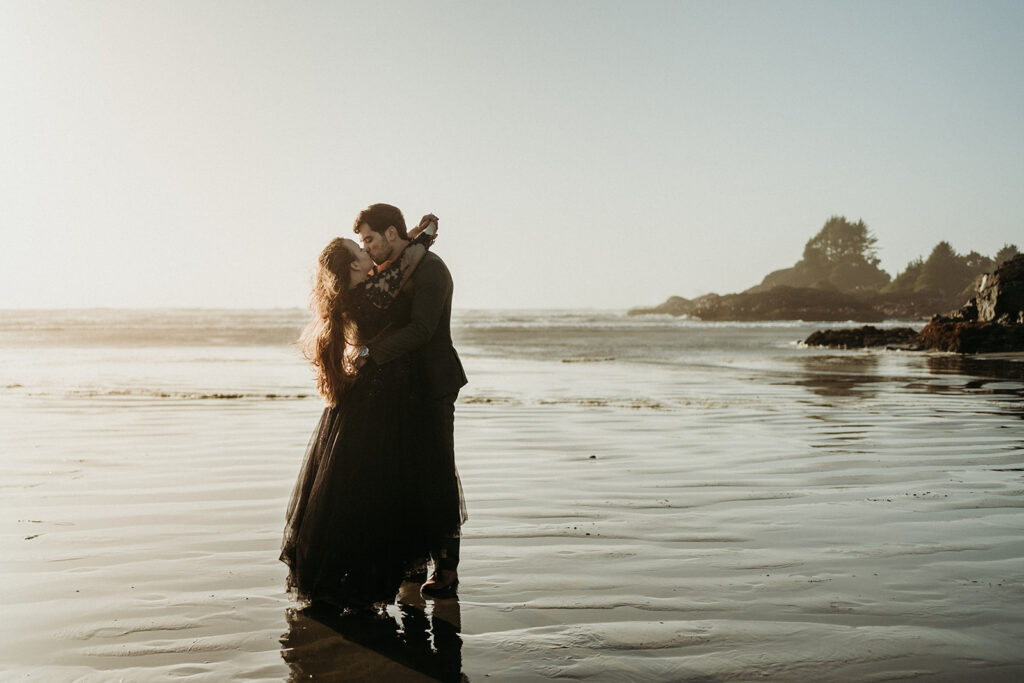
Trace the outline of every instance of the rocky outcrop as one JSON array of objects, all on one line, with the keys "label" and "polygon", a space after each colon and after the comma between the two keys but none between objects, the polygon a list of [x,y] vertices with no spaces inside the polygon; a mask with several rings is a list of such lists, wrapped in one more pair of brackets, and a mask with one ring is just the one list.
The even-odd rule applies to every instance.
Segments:
[{"label": "rocky outcrop", "polygon": [[926,349],[962,353],[983,353],[1024,351],[1024,255],[1020,255],[1004,263],[992,273],[979,278],[976,295],[961,308],[946,316],[934,316],[919,334],[919,345]]},{"label": "rocky outcrop", "polygon": [[692,301],[678,296],[673,296],[664,302],[654,307],[646,308],[638,308],[630,309],[627,314],[631,316],[645,315],[664,314],[670,315],[678,317],[692,315],[694,305]]},{"label": "rocky outcrop", "polygon": [[[805,340],[806,344],[814,346],[840,346],[846,348],[883,345],[894,345],[921,350],[933,350],[968,354],[1024,351],[1024,255],[1019,255],[999,266],[996,271],[979,278],[975,296],[959,309],[945,316],[934,316],[912,340],[891,344],[887,342],[880,344],[866,342],[882,338],[873,333],[865,333],[859,337],[850,330],[828,330],[816,332]],[[860,330],[875,330],[866,326]]]},{"label": "rocky outcrop", "polygon": [[982,276],[974,302],[978,321],[992,321],[1004,324],[1024,324],[1024,255],[1020,255],[1002,264],[992,275]]},{"label": "rocky outcrop", "polygon": [[894,348],[912,350],[917,348],[918,332],[909,327],[885,329],[881,329],[866,325],[859,328],[816,331],[806,339],[804,343],[810,346],[823,346],[835,348],[858,348],[879,347]]}]

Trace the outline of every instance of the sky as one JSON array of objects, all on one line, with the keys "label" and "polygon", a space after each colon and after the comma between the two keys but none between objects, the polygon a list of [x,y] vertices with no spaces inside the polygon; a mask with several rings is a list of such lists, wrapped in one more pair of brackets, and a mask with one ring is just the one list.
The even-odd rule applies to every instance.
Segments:
[{"label": "sky", "polygon": [[441,217],[436,250],[452,271],[458,308],[625,308],[659,303],[669,297],[740,291],[800,259],[804,244],[833,214],[864,221],[877,238],[881,264],[892,276],[944,239],[958,251],[992,255],[1006,242],[1024,248],[1024,3],[1016,1],[637,1],[575,0],[308,2],[299,0],[105,1],[0,0],[0,308],[107,307],[305,307],[316,255],[333,236],[350,236],[355,214],[375,201],[399,205],[411,225],[429,211]]}]

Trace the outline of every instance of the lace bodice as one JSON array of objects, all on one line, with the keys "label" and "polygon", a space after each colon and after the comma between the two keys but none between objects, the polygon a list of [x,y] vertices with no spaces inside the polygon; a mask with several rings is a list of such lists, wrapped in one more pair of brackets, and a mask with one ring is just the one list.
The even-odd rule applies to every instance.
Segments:
[{"label": "lace bodice", "polygon": [[399,321],[404,311],[392,310],[392,306],[403,286],[416,268],[433,240],[431,236],[422,235],[411,241],[397,258],[390,264],[369,277],[352,290],[349,309],[350,319],[355,325],[358,344],[365,344]]}]

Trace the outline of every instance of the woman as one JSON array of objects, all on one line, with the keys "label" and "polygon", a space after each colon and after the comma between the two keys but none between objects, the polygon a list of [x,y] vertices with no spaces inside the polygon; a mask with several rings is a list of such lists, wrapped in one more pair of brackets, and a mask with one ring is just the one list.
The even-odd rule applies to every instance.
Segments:
[{"label": "woman", "polygon": [[425,500],[436,472],[438,441],[423,408],[421,369],[409,356],[379,366],[371,360],[363,365],[355,350],[409,320],[409,298],[395,298],[432,241],[437,219],[429,215],[409,237],[416,237],[388,268],[369,276],[372,261],[354,241],[340,238],[331,241],[320,255],[311,303],[315,315],[302,337],[304,355],[316,368],[317,388],[327,405],[311,438],[288,509],[281,559],[289,565],[288,589],[299,599],[326,602],[341,607],[361,607],[393,600],[405,573],[457,528],[460,519],[447,519]]}]

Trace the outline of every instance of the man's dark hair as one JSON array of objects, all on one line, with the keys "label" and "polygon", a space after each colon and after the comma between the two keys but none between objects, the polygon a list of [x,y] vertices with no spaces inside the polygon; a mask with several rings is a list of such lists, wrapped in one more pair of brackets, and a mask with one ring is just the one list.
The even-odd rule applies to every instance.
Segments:
[{"label": "man's dark hair", "polygon": [[406,226],[402,212],[397,207],[382,203],[378,203],[370,206],[360,212],[355,221],[353,228],[357,231],[360,225],[367,224],[373,231],[383,235],[387,228],[391,226],[395,227],[400,238],[404,240],[408,239]]}]

